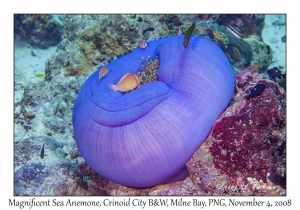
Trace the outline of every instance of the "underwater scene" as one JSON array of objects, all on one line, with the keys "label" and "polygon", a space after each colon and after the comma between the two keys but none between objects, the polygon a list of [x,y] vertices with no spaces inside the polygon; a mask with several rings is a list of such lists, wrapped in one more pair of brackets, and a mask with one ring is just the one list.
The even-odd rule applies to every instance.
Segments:
[{"label": "underwater scene", "polygon": [[227,195],[248,196],[286,196],[286,14],[89,14],[52,14],[14,14],[14,196],[64,195],[133,196],[140,195],[223,196]]}]

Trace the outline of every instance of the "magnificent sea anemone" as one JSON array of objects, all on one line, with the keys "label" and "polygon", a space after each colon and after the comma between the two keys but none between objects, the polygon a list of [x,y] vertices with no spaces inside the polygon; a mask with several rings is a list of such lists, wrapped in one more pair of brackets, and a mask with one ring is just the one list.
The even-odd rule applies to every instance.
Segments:
[{"label": "magnificent sea anemone", "polygon": [[[201,36],[191,37],[186,50],[183,45],[185,36],[180,35],[148,42],[146,48],[138,47],[130,53],[100,68],[88,78],[78,95],[73,108],[73,123],[75,139],[80,153],[90,167],[102,176],[110,180],[123,185],[133,187],[148,187],[158,184],[171,182],[183,179],[189,175],[185,165],[207,136],[214,123],[230,102],[234,89],[234,75],[227,58],[221,48],[211,41]],[[125,94],[121,92],[112,90],[111,86],[117,84],[123,76],[129,73],[139,74],[143,70],[139,62],[149,56],[153,60],[157,58],[160,64],[156,81],[144,84],[139,88]],[[99,79],[99,71],[104,68],[109,69],[108,73]]]}]

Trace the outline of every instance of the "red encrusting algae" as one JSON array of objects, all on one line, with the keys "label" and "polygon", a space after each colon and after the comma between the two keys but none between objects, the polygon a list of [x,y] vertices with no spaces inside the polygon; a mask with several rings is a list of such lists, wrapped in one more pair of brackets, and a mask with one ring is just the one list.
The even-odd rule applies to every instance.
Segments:
[{"label": "red encrusting algae", "polygon": [[[276,84],[268,80],[260,78],[249,70],[240,73],[236,80],[237,93],[234,100],[239,101],[242,105],[239,110],[235,111],[234,115],[224,117],[215,124],[212,131],[212,135],[215,140],[210,148],[215,167],[219,169],[229,176],[237,177],[238,174],[247,177],[251,177],[266,182],[267,173],[275,173],[283,174],[280,158],[280,153],[281,147],[285,147],[285,138],[281,138],[283,135],[274,135],[274,131],[278,131],[278,133],[285,133],[285,94]],[[254,85],[258,83],[265,84],[266,88],[262,94],[249,100],[244,99]],[[241,77],[246,78],[253,81],[244,84],[245,80],[240,80]]]}]

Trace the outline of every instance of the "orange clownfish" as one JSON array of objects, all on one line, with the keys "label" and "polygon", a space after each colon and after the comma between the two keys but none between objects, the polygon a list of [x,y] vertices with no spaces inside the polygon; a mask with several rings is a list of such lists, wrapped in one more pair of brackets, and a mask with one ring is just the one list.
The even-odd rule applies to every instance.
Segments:
[{"label": "orange clownfish", "polygon": [[111,89],[115,91],[125,92],[128,91],[133,90],[139,86],[141,79],[137,74],[132,73],[128,73],[122,77],[118,83],[119,84],[113,85],[112,84]]},{"label": "orange clownfish", "polygon": [[240,60],[244,60],[241,56],[241,55],[237,47],[234,47],[232,48],[235,56]]},{"label": "orange clownfish", "polygon": [[102,68],[99,72],[99,79],[103,78],[109,71],[109,69],[107,68]]},{"label": "orange clownfish", "polygon": [[146,48],[147,46],[147,42],[145,40],[141,40],[138,42],[138,46],[141,48]]}]

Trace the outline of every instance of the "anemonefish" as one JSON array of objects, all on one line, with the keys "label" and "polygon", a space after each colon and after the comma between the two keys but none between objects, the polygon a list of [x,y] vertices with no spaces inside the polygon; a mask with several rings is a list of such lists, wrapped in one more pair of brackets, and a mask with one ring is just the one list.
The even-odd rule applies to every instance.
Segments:
[{"label": "anemonefish", "polygon": [[141,40],[138,42],[138,46],[143,49],[144,48],[148,47],[147,46],[147,42],[145,40]]},{"label": "anemonefish", "polygon": [[239,48],[233,47],[232,49],[234,54],[239,60],[243,60],[243,58],[242,58],[240,53],[238,49]]},{"label": "anemonefish", "polygon": [[132,73],[128,73],[122,77],[118,83],[119,84],[113,85],[112,84],[111,89],[115,91],[126,92],[132,90],[133,90],[139,86],[141,79],[139,75]]},{"label": "anemonefish", "polygon": [[254,63],[256,64],[251,65],[248,69],[249,70],[255,71],[259,69],[261,67],[260,64]]},{"label": "anemonefish", "polygon": [[99,79],[103,78],[106,74],[107,76],[107,74],[109,71],[109,69],[107,68],[102,68],[99,72]]}]

